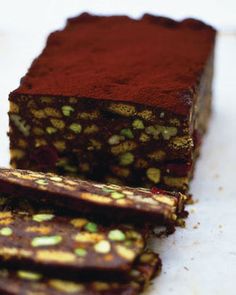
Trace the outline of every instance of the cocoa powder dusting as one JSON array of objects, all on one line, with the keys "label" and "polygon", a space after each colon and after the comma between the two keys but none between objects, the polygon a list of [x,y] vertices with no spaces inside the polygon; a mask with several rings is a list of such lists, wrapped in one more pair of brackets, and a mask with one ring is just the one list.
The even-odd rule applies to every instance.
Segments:
[{"label": "cocoa powder dusting", "polygon": [[81,16],[69,20],[65,29],[61,31],[56,31],[49,36],[46,47],[40,57],[34,61],[28,73],[22,80],[21,86],[11,94],[14,95],[26,94],[33,95],[68,96],[109,100],[125,101],[156,106],[184,115],[188,114],[193,102],[194,94],[207,59],[212,52],[216,30],[200,21],[189,19],[179,22],[170,19],[148,15],[144,15],[141,20],[134,20],[124,16],[101,17],[82,14]]}]

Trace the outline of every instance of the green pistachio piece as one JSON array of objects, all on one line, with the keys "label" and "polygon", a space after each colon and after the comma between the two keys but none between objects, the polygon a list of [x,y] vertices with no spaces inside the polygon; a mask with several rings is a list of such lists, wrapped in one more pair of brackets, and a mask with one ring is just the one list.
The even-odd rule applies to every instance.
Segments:
[{"label": "green pistachio piece", "polygon": [[18,277],[22,279],[29,280],[38,280],[42,278],[42,275],[41,274],[27,271],[25,271],[21,270],[17,272]]},{"label": "green pistachio piece", "polygon": [[75,254],[80,257],[85,257],[87,254],[87,250],[83,248],[76,248],[75,250]]},{"label": "green pistachio piece", "polygon": [[108,141],[108,142],[110,145],[114,145],[119,144],[123,139],[124,141],[124,137],[119,135],[114,135],[110,137]]},{"label": "green pistachio piece", "polygon": [[85,227],[86,230],[93,233],[96,232],[97,232],[97,225],[96,224],[92,222],[88,222]]},{"label": "green pistachio piece", "polygon": [[111,195],[112,198],[115,199],[120,199],[125,198],[125,195],[123,193],[117,192],[112,192]]},{"label": "green pistachio piece", "polygon": [[69,128],[71,130],[75,133],[77,134],[81,132],[82,130],[82,126],[80,124],[74,123],[70,125]]},{"label": "green pistachio piece", "polygon": [[48,183],[46,179],[39,179],[34,182],[40,185],[46,186]]},{"label": "green pistachio piece", "polygon": [[133,139],[134,137],[134,135],[131,129],[127,128],[126,129],[122,129],[120,132],[120,134],[129,139]]},{"label": "green pistachio piece", "polygon": [[7,227],[2,227],[4,228],[0,229],[0,235],[4,236],[8,236],[12,235],[13,232],[11,228]]},{"label": "green pistachio piece", "polygon": [[62,109],[61,107],[63,115],[69,117],[70,116],[73,111],[74,113],[74,108],[70,106],[66,105],[64,106],[62,106]]},{"label": "green pistachio piece", "polygon": [[137,119],[133,121],[132,125],[134,129],[144,129],[145,128],[142,120],[138,119]]},{"label": "green pistachio piece", "polygon": [[110,252],[111,248],[111,246],[109,242],[110,241],[104,240],[99,241],[96,245],[95,243],[94,247],[95,251],[102,254],[106,254]]},{"label": "green pistachio piece", "polygon": [[10,114],[10,119],[22,134],[27,137],[28,136],[30,135],[30,129],[31,129],[30,125],[27,124],[25,120],[24,120],[18,115],[14,114]]},{"label": "green pistachio piece", "polygon": [[149,180],[150,179],[152,182],[157,183],[160,181],[161,172],[160,174],[160,169],[154,168],[149,168],[148,170],[147,168],[146,174]]},{"label": "green pistachio piece", "polygon": [[125,166],[131,164],[134,160],[134,155],[131,153],[127,152],[127,153],[122,154],[119,159],[120,165]]},{"label": "green pistachio piece", "polygon": [[46,131],[48,134],[52,134],[57,132],[57,129],[53,127],[48,127],[47,126]]},{"label": "green pistachio piece", "polygon": [[58,235],[54,235],[56,236],[44,236],[32,238],[34,239],[31,241],[31,245],[34,247],[47,246],[51,246],[59,244],[62,240],[62,237]]},{"label": "green pistachio piece", "polygon": [[145,132],[150,135],[152,135],[154,139],[159,139],[160,130],[158,129],[154,126],[147,126],[149,127],[145,128]]},{"label": "green pistachio piece", "polygon": [[156,133],[157,132],[155,127],[153,126],[148,126],[148,128],[147,126],[145,130],[147,134],[151,134],[152,135]]},{"label": "green pistachio piece", "polygon": [[120,230],[116,229],[117,230],[111,230],[108,235],[108,237],[110,240],[117,241],[124,241],[126,238],[125,234]]},{"label": "green pistachio piece", "polygon": [[102,190],[104,192],[109,193],[114,192],[114,189],[110,189],[110,188],[103,187]]},{"label": "green pistachio piece", "polygon": [[41,214],[37,214],[33,215],[32,219],[37,222],[40,222],[52,220],[54,217],[54,215],[53,214],[43,213]]},{"label": "green pistachio piece", "polygon": [[169,140],[171,137],[176,135],[178,130],[177,128],[172,126],[173,127],[164,126],[156,125],[156,128],[162,135],[165,140]]}]

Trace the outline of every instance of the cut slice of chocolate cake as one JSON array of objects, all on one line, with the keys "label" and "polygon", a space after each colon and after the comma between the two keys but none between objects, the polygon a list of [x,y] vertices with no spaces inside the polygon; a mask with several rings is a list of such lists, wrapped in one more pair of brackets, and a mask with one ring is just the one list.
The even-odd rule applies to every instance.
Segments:
[{"label": "cut slice of chocolate cake", "polygon": [[185,213],[184,209],[187,198],[184,194],[175,192],[157,191],[153,193],[148,189],[124,187],[116,185],[108,185],[96,183],[68,177],[59,176],[54,174],[12,169],[0,168],[0,194],[5,195],[23,200],[27,199],[35,201],[36,200],[45,204],[59,207],[64,210],[68,209],[71,211],[82,213],[87,213],[115,222],[127,222],[141,225],[145,224],[173,226]]},{"label": "cut slice of chocolate cake", "polygon": [[101,218],[97,219],[87,215],[73,214],[64,210],[58,210],[53,207],[46,206],[40,202],[35,197],[35,201],[29,200],[12,196],[0,196],[0,256],[1,268],[3,266],[41,272],[47,275],[71,279],[100,278],[121,280],[126,278],[135,261],[143,251],[149,234],[148,228],[137,228],[131,225],[119,225],[115,223],[107,223]]},{"label": "cut slice of chocolate cake", "polygon": [[0,290],[2,295],[17,295],[21,294],[34,295],[64,295],[68,294],[81,295],[136,295],[141,293],[147,287],[151,280],[161,269],[161,261],[158,255],[149,251],[145,251],[138,259],[129,274],[129,278],[127,282],[111,281],[101,281],[97,280],[85,282],[77,281],[71,281],[59,279],[55,277],[46,277],[40,273],[31,272],[22,269],[14,270],[3,268],[0,269]]}]

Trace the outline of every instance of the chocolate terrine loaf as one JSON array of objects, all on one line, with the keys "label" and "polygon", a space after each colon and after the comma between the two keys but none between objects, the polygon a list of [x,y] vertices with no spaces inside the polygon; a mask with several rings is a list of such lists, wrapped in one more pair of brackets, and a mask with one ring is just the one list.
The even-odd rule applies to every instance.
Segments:
[{"label": "chocolate terrine loaf", "polygon": [[187,19],[180,22],[165,18],[145,15],[138,21],[124,16],[102,17],[83,14],[78,17],[68,20],[66,27],[61,31],[56,31],[49,36],[46,46],[41,55],[35,60],[18,88],[10,94],[10,133],[11,165],[17,168],[57,172],[61,174],[68,174],[103,182],[148,187],[156,185],[165,188],[186,191],[192,174],[202,137],[207,126],[211,103],[211,92],[215,36],[216,32],[213,28],[197,20]]}]

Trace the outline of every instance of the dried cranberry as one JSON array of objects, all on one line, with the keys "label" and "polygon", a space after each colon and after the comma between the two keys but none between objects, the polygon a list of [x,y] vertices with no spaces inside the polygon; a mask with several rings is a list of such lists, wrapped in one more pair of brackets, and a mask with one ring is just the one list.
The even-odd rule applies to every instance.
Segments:
[{"label": "dried cranberry", "polygon": [[37,166],[37,167],[42,169],[45,168],[51,168],[55,167],[55,165],[58,159],[58,154],[57,150],[53,147],[49,146],[43,146],[41,147],[36,149],[31,155],[31,159]]},{"label": "dried cranberry", "polygon": [[151,189],[151,193],[156,194],[164,194],[167,193],[163,190],[156,187],[152,187]]},{"label": "dried cranberry", "polygon": [[170,163],[166,165],[166,169],[168,173],[176,176],[186,176],[191,169],[191,163],[187,162],[189,163]]}]

